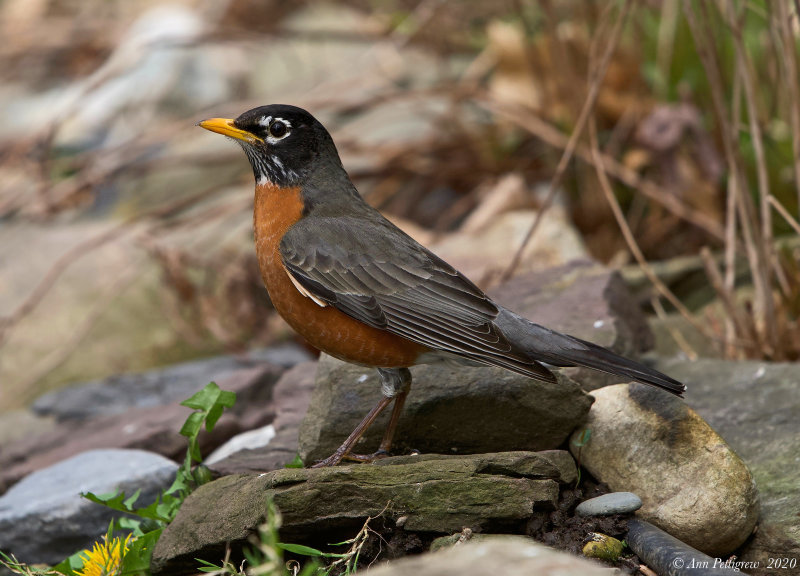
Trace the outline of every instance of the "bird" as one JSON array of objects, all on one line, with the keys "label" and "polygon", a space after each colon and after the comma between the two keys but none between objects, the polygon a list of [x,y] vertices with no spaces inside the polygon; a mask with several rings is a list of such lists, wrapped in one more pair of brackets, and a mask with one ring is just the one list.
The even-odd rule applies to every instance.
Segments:
[{"label": "bird", "polygon": [[[211,118],[198,123],[201,128],[229,137],[241,146],[251,165],[255,179],[253,226],[256,252],[263,281],[275,309],[297,333],[317,349],[346,362],[376,368],[380,378],[382,397],[333,454],[313,467],[335,466],[343,460],[367,462],[387,456],[411,383],[410,366],[442,362],[453,364],[498,366],[540,381],[556,382],[552,367],[584,366],[658,387],[681,397],[686,388],[681,382],[600,346],[541,326],[496,303],[460,272],[398,228],[363,199],[344,168],[333,139],[325,127],[306,110],[291,105],[273,104],[251,109],[234,118]],[[379,414],[394,403],[378,452],[356,455],[352,449]]]}]

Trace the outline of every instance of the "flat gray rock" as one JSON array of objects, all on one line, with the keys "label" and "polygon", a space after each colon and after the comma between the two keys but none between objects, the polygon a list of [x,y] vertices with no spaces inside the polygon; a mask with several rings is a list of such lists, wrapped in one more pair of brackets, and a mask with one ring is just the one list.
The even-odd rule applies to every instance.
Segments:
[{"label": "flat gray rock", "polygon": [[574,483],[577,471],[571,456],[563,451],[519,452],[465,456],[409,456],[385,459],[370,465],[355,465],[318,469],[283,469],[259,475],[238,475],[226,476],[202,486],[185,501],[174,522],[166,528],[154,551],[152,566],[154,573],[179,574],[196,572],[196,557],[218,562],[228,542],[237,550],[264,519],[268,497],[272,499],[282,515],[281,538],[283,542],[324,544],[346,533],[356,534],[367,518],[381,516],[381,520],[406,532],[451,533],[466,527],[485,532],[521,529],[534,514],[548,515],[556,506],[561,484]]},{"label": "flat gray rock", "polygon": [[[556,384],[543,383],[499,368],[450,367],[443,364],[412,367],[413,382],[395,437],[393,452],[401,454],[413,448],[424,453],[469,454],[515,450],[546,450],[558,448],[574,428],[582,422],[591,404],[591,398],[574,382],[561,374]],[[307,465],[327,457],[338,447],[382,396],[377,370],[351,364],[323,355],[320,359],[315,388],[307,414],[300,429],[300,454]],[[390,409],[386,409],[356,446],[355,452],[372,453],[378,448],[389,418]]]},{"label": "flat gray rock", "polygon": [[418,576],[482,576],[493,574],[508,576],[609,576],[621,574],[619,570],[606,567],[571,554],[555,550],[527,538],[518,536],[490,535],[436,552],[404,558],[383,566],[373,566],[369,571],[370,576],[405,576],[411,574]]},{"label": "flat gray rock", "polygon": [[582,502],[577,506],[575,511],[578,516],[597,516],[632,513],[642,507],[642,500],[635,494],[631,492],[612,492]]},{"label": "flat gray rock", "polygon": [[255,368],[267,363],[285,368],[312,358],[305,350],[295,345],[255,350],[239,356],[228,355],[182,363],[164,368],[138,373],[121,374],[100,380],[70,386],[41,396],[31,406],[37,415],[51,415],[60,420],[80,420],[123,413],[133,408],[144,408],[168,405],[182,401],[204,387],[209,382],[224,379],[237,371]]},{"label": "flat gray rock", "polygon": [[784,570],[769,570],[770,559],[797,558],[796,570],[800,573],[800,520],[796,503],[800,502],[800,467],[797,462],[800,450],[800,366],[796,363],[740,362],[702,359],[695,362],[677,361],[662,362],[659,367],[688,383],[687,403],[712,425],[749,466],[758,487],[761,509],[758,530],[739,555],[742,561],[758,562],[760,567],[753,574],[791,573]]},{"label": "flat gray rock", "polygon": [[[755,483],[745,463],[708,424],[681,399],[651,386],[636,383],[610,386],[592,392],[596,399],[585,424],[574,433],[570,447],[577,460],[596,478],[616,491],[629,490],[641,497],[643,505],[636,516],[649,521],[692,546],[712,556],[723,556],[736,550],[751,534],[758,518],[758,496]],[[588,443],[578,446],[585,429],[591,433]]]},{"label": "flat gray rock", "polygon": [[174,479],[178,465],[160,455],[139,450],[93,450],[75,456],[29,475],[0,498],[0,548],[24,562],[54,564],[83,548],[88,547],[100,536],[107,531],[110,520],[121,514],[82,498],[79,494],[91,491],[97,495],[122,490],[131,495],[140,488],[141,495],[136,505],[145,506],[153,501],[161,490],[167,488]]}]

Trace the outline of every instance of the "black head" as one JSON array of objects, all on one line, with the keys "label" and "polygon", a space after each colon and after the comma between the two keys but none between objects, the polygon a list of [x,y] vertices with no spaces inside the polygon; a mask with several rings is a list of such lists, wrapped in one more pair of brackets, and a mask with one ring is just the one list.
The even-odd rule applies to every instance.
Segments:
[{"label": "black head", "polygon": [[267,182],[283,187],[300,185],[313,171],[321,159],[326,167],[332,163],[341,167],[337,152],[330,136],[324,127],[308,112],[295,106],[274,104],[255,108],[245,112],[235,119],[216,118],[203,121],[199,126],[235,139],[244,150],[252,166],[256,180],[260,185]]}]

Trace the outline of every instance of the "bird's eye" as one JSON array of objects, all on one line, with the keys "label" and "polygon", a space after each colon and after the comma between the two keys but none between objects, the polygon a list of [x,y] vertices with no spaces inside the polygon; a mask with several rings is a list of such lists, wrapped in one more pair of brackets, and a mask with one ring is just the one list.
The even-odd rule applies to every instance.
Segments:
[{"label": "bird's eye", "polygon": [[287,126],[284,122],[280,121],[276,121],[269,125],[269,132],[272,137],[277,138],[282,138],[287,135],[288,130]]}]

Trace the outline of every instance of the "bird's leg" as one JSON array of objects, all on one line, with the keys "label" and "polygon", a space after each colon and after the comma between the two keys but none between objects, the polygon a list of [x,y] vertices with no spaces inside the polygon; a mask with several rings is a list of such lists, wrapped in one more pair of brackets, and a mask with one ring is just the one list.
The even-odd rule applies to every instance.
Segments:
[{"label": "bird's leg", "polygon": [[[390,369],[378,368],[381,381],[383,396],[378,403],[358,425],[339,448],[329,457],[313,465],[313,468],[334,466],[344,459],[362,462],[369,462],[387,455],[392,443],[393,438],[401,412],[410,388],[411,380],[410,371],[406,368],[394,368]],[[367,455],[351,454],[350,451],[378,416],[394,399],[394,404],[389,423],[379,448],[374,454]]]},{"label": "bird's leg", "polygon": [[393,439],[405,401],[408,395],[412,379],[410,371],[406,368],[392,369],[386,369],[378,368],[379,374],[381,378],[384,397],[388,394],[392,394],[394,398],[394,403],[389,422],[378,450],[374,453],[369,455],[351,454],[344,455],[345,459],[362,462],[370,462],[389,455]]}]

